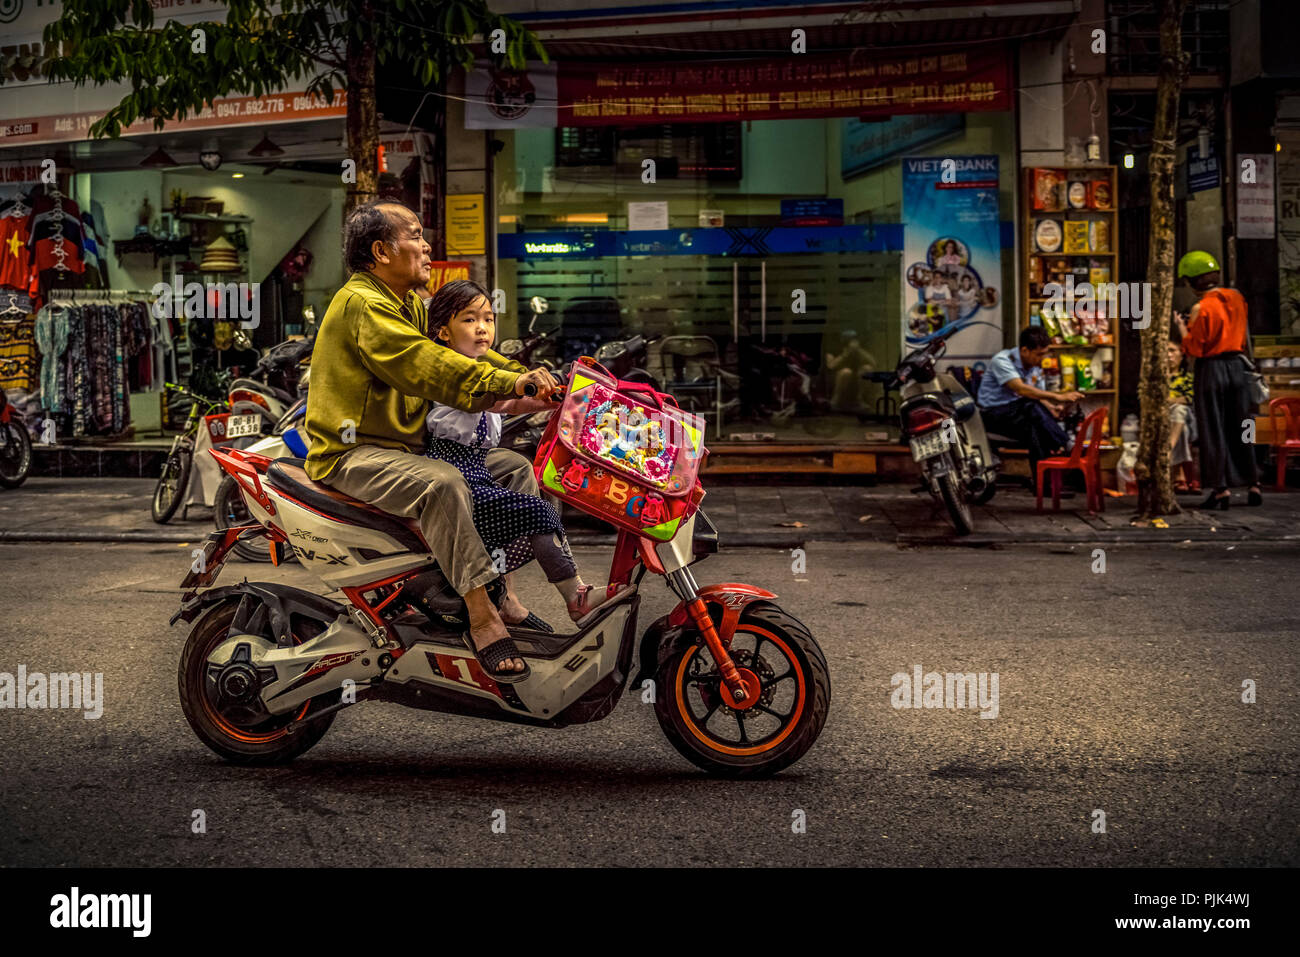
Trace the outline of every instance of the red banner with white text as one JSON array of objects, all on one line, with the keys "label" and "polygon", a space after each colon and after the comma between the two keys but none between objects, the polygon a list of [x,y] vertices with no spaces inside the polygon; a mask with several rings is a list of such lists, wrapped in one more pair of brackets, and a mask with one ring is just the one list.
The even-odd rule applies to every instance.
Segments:
[{"label": "red banner with white text", "polygon": [[913,113],[1000,111],[1012,109],[1011,63],[1004,48],[994,47],[981,50],[914,51],[905,54],[858,51],[821,55],[800,55],[755,61],[681,62],[657,64],[564,64],[558,76],[558,126],[620,125],[830,116],[884,117]]}]

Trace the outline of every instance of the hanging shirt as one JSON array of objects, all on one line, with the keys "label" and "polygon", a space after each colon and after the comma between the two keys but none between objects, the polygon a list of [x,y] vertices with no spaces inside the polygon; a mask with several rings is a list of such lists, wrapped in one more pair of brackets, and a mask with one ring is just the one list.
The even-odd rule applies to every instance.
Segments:
[{"label": "hanging shirt", "polygon": [[30,257],[28,248],[29,236],[26,217],[5,216],[0,218],[0,286],[26,291],[30,287],[31,277]]},{"label": "hanging shirt", "polygon": [[93,270],[98,270],[100,257],[99,248],[93,219],[89,211],[81,214],[82,238],[82,243],[84,255],[84,261],[87,267]]},{"label": "hanging shirt", "polygon": [[61,195],[46,194],[37,198],[33,207],[28,244],[36,270],[41,271],[52,269],[79,274],[84,272],[82,228],[80,220],[80,211],[75,202]]},{"label": "hanging shirt", "polygon": [[1248,334],[1247,307],[1244,297],[1236,290],[1224,287],[1220,287],[1207,292],[1200,302],[1196,316],[1191,323],[1182,344],[1185,353],[1197,357],[1208,357],[1224,353],[1246,351],[1246,338]]}]

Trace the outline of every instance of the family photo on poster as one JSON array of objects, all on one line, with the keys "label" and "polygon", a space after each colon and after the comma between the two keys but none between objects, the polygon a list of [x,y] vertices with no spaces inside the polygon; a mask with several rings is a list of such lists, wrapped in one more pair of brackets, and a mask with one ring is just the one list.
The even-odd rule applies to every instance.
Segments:
[{"label": "family photo on poster", "polygon": [[1002,323],[1000,285],[1001,257],[997,155],[944,157],[908,157],[903,160],[903,219],[904,223],[903,330],[904,352],[941,337],[948,339],[948,357],[984,360],[1002,347]]}]

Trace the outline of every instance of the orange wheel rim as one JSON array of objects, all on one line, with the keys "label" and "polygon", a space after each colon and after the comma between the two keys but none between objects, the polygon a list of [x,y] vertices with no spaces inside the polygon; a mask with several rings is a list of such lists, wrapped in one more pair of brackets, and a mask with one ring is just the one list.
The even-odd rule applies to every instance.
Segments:
[{"label": "orange wheel rim", "polygon": [[[234,739],[245,743],[256,744],[270,743],[288,735],[287,729],[282,727],[273,731],[258,734],[241,730],[229,722],[217,712],[208,698],[205,680],[199,697],[204,711],[221,732]],[[306,714],[313,699],[308,698],[303,704],[299,712],[291,720],[299,722]],[[207,663],[207,656],[203,655],[202,661]],[[295,635],[295,644],[301,643]]]},{"label": "orange wheel rim", "polygon": [[[707,734],[700,726],[685,698],[683,680],[691,663],[699,653],[701,646],[696,646],[690,654],[684,655],[677,669],[674,682],[675,703],[679,714],[690,733],[710,750],[738,757],[754,756],[768,752],[780,745],[797,726],[805,705],[806,691],[803,669],[787,642],[767,629],[756,625],[745,624],[737,629],[737,634],[751,634],[762,637],[755,645],[756,653],[762,640],[769,641],[779,649],[789,663],[796,685],[794,706],[780,732],[770,739],[748,747],[737,747],[728,745]],[[783,674],[773,684],[786,679]]]},{"label": "orange wheel rim", "polygon": [[[267,743],[277,740],[287,735],[288,731],[284,728],[262,734],[252,734],[238,729],[227,721],[216,712],[207,698],[206,694],[202,694],[201,698],[204,709],[212,721],[222,732],[230,737],[243,742],[256,744]],[[312,699],[308,699],[293,720],[297,721],[303,718],[309,708]]]}]

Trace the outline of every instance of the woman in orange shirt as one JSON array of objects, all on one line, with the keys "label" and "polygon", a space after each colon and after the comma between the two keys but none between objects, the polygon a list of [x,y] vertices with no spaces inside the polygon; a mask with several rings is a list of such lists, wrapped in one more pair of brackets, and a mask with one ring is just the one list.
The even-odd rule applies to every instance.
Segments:
[{"label": "woman in orange shirt", "polygon": [[1247,390],[1245,357],[1248,331],[1246,300],[1238,291],[1220,286],[1220,266],[1210,254],[1193,250],[1180,259],[1177,276],[1188,278],[1198,297],[1189,325],[1177,320],[1184,351],[1195,358],[1194,403],[1199,434],[1201,485],[1212,490],[1200,509],[1228,509],[1231,487],[1249,486],[1248,505],[1262,504],[1253,442],[1246,441],[1247,423],[1258,412]]}]

